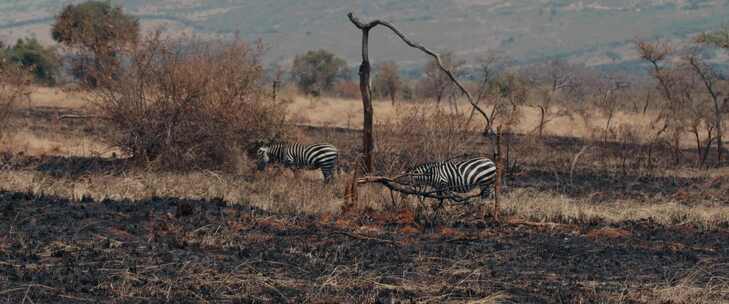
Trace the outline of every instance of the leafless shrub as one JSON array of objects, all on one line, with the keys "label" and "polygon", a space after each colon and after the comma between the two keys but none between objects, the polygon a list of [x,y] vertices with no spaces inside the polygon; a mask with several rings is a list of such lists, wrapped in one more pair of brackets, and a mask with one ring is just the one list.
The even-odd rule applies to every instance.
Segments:
[{"label": "leafless shrub", "polygon": [[520,77],[513,73],[506,73],[497,79],[493,88],[494,92],[493,98],[486,102],[491,105],[490,121],[492,125],[502,125],[504,132],[509,132],[521,122],[522,116],[522,109],[529,97],[529,93],[528,84]]},{"label": "leafless shrub", "polygon": [[360,87],[359,89],[359,84],[354,81],[350,80],[343,80],[334,84],[334,93],[336,97],[350,99],[357,99],[361,98]]},{"label": "leafless shrub", "polygon": [[673,147],[674,164],[679,164],[682,158],[680,138],[682,134],[688,133],[695,138],[698,158],[696,164],[701,167],[706,162],[712,142],[717,141],[717,163],[721,162],[722,147],[721,143],[722,127],[726,114],[725,105],[726,101],[720,97],[719,89],[721,85],[720,76],[717,71],[704,61],[695,49],[677,50],[666,42],[659,41],[653,42],[637,40],[636,46],[643,60],[650,63],[652,75],[658,84],[657,88],[662,96],[660,111],[657,120],[662,122],[665,126],[658,131],[666,133]]},{"label": "leafless shrub", "polygon": [[32,77],[28,72],[21,67],[10,63],[0,62],[0,140],[5,135],[9,125],[10,119],[17,104],[31,92],[30,86]]},{"label": "leafless shrub", "polygon": [[253,145],[258,139],[278,137],[283,133],[284,110],[280,105],[268,100],[261,88],[262,68],[259,62],[261,49],[239,41],[230,42],[202,41],[191,39],[164,39],[158,32],[145,38],[129,55],[129,61],[117,75],[104,75],[92,95],[102,117],[118,131],[108,139],[137,160],[156,163],[167,168],[216,167],[233,164],[240,152],[240,147]]},{"label": "leafless shrub", "polygon": [[525,70],[525,76],[536,89],[534,91],[536,96],[529,99],[528,106],[536,108],[539,112],[539,119],[538,124],[535,130],[540,138],[542,137],[546,126],[554,119],[569,114],[566,108],[560,104],[568,95],[567,93],[575,87],[576,83],[576,67],[561,59],[552,59],[542,64],[531,67]]},{"label": "leafless shrub", "polygon": [[[398,173],[404,169],[420,163],[460,156],[469,152],[472,148],[474,139],[478,137],[476,125],[468,123],[466,114],[454,114],[437,107],[411,106],[400,108],[399,114],[395,119],[382,123],[377,127],[379,140],[376,153],[383,155],[377,158],[380,162],[376,167],[386,173]],[[472,154],[478,151],[470,151]],[[488,152],[484,149],[482,153]]]},{"label": "leafless shrub", "polygon": [[[435,99],[437,105],[440,105],[442,99],[454,94],[458,94],[458,89],[445,73],[443,73],[435,60],[432,60],[426,65],[423,78],[417,83],[417,87],[416,89],[422,97]],[[458,59],[454,53],[450,52],[447,52],[441,55],[441,60],[444,66],[455,74],[457,75],[462,74],[465,61]]]}]

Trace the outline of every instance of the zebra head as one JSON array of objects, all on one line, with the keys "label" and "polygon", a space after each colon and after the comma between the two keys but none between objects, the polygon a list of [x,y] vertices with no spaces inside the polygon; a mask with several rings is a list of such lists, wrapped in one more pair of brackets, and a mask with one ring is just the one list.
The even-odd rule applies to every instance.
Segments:
[{"label": "zebra head", "polygon": [[260,147],[257,151],[257,170],[261,171],[265,169],[266,165],[270,162],[270,158],[269,154],[270,148],[266,146],[262,147]]}]

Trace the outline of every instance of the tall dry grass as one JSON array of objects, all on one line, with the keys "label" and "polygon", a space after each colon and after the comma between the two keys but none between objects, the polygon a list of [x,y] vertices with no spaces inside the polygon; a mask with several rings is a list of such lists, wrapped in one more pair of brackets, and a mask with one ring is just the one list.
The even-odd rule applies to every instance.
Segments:
[{"label": "tall dry grass", "polygon": [[701,229],[710,230],[729,227],[729,207],[720,205],[690,205],[683,204],[672,198],[667,198],[658,201],[644,202],[626,199],[611,202],[595,203],[586,198],[571,198],[558,193],[550,193],[527,189],[517,189],[504,195],[501,205],[505,213],[514,215],[520,218],[538,222],[577,224],[593,223],[598,224],[618,224],[628,221],[634,221],[649,220],[661,225],[691,225]]},{"label": "tall dry grass", "polygon": [[[5,190],[45,194],[78,199],[88,196],[98,200],[108,199],[119,200],[139,200],[151,197],[164,197],[222,199],[232,204],[244,204],[276,212],[300,214],[320,214],[326,212],[337,213],[345,203],[344,190],[349,178],[348,174],[340,174],[332,184],[324,185],[319,171],[309,171],[297,177],[287,170],[272,169],[265,172],[253,173],[253,167],[247,167],[237,174],[231,174],[206,170],[186,173],[159,172],[136,170],[117,175],[99,173],[73,177],[61,177],[30,170],[3,170],[0,174],[0,182]],[[568,224],[619,224],[629,221],[648,220],[661,225],[690,225],[703,230],[726,229],[729,225],[729,206],[706,204],[685,205],[672,198],[657,199],[646,202],[632,199],[595,203],[586,198],[573,198],[554,192],[543,192],[527,189],[515,189],[501,196],[500,202],[503,213],[514,218],[537,222]],[[429,213],[428,208],[422,209],[422,202],[412,197],[404,199],[397,195],[393,197],[389,191],[375,185],[359,187],[360,208],[372,208],[376,210],[384,210],[394,206],[411,208]],[[469,205],[451,204],[440,215],[444,221],[458,220],[480,203],[474,199]],[[480,202],[490,209],[491,200]]]},{"label": "tall dry grass", "polygon": [[111,157],[115,155],[118,157],[123,157],[122,151],[91,137],[69,134],[50,134],[43,132],[36,132],[24,128],[8,134],[5,138],[0,139],[0,151],[9,153],[33,156],[73,156],[82,157],[86,156],[93,157]]}]

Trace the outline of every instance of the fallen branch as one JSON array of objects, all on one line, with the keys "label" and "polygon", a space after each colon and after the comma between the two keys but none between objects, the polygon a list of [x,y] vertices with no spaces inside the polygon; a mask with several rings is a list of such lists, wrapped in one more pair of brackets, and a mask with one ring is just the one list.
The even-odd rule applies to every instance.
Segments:
[{"label": "fallen branch", "polygon": [[536,222],[517,219],[511,219],[506,222],[510,225],[521,225],[525,226],[545,228],[554,229],[558,227],[571,227],[575,225],[550,222]]},{"label": "fallen branch", "polygon": [[422,197],[438,199],[444,199],[456,202],[465,202],[473,198],[480,197],[480,194],[478,194],[467,196],[463,196],[452,193],[443,194],[444,192],[448,192],[447,189],[441,189],[434,191],[421,191],[416,189],[411,185],[398,182],[395,180],[409,175],[405,174],[406,175],[401,175],[394,178],[390,178],[381,176],[367,176],[357,180],[357,184],[377,183],[381,184],[393,191],[411,195],[417,195]]},{"label": "fallen branch", "polygon": [[58,117],[61,119],[88,119],[101,118],[101,116],[93,115],[89,115],[71,114],[65,114]]},{"label": "fallen branch", "polygon": [[350,233],[342,231],[335,231],[331,233],[334,234],[339,234],[352,238],[360,240],[373,241],[374,241],[396,246],[399,244],[396,242],[391,240],[381,239],[366,236],[357,234]]}]

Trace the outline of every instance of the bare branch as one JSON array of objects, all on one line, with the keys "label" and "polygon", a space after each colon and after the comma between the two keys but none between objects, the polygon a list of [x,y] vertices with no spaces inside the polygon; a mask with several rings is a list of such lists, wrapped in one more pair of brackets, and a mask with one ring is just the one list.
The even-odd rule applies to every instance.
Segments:
[{"label": "bare branch", "polygon": [[[387,27],[399,37],[405,43],[409,46],[420,50],[430,56],[434,58],[439,67],[467,98],[470,104],[484,117],[488,117],[487,113],[477,105],[469,91],[465,89],[461,82],[455,78],[454,74],[447,68],[442,63],[440,55],[416,42],[414,42],[396,28],[395,26],[388,22],[379,20],[375,20],[368,23],[362,23],[351,11],[348,15],[351,22],[361,29],[368,30],[377,26],[380,25]],[[366,54],[363,54],[363,59],[366,59]]]},{"label": "bare branch", "polygon": [[411,185],[398,182],[397,180],[407,175],[401,175],[394,178],[392,178],[381,176],[369,176],[361,178],[357,180],[357,184],[377,183],[381,184],[393,191],[411,195],[418,195],[426,198],[445,199],[457,202],[465,202],[473,198],[479,197],[481,194],[477,194],[469,196],[461,196],[454,193],[442,194],[439,193],[448,192],[441,189],[436,191],[421,191],[416,189]]}]

